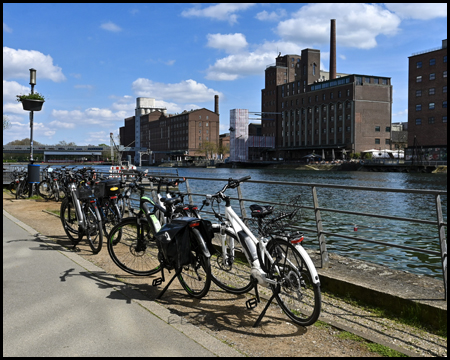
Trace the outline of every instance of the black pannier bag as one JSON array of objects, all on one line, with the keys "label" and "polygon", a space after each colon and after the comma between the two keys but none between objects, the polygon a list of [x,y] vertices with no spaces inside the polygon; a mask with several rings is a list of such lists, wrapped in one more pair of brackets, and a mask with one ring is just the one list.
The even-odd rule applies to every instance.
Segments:
[{"label": "black pannier bag", "polygon": [[98,183],[94,186],[94,194],[96,198],[102,198],[111,196],[118,195],[120,191],[120,180],[116,179],[111,179],[107,180],[103,180]]},{"label": "black pannier bag", "polygon": [[214,238],[214,233],[211,221],[203,219],[200,222],[199,230],[204,240],[211,255],[213,255],[216,253],[216,249],[212,243],[212,239]]},{"label": "black pannier bag", "polygon": [[191,264],[190,253],[189,224],[194,218],[179,218],[174,220],[169,224],[165,224],[156,235],[156,240],[159,250],[163,253],[166,264],[173,268],[179,268],[184,265]]}]

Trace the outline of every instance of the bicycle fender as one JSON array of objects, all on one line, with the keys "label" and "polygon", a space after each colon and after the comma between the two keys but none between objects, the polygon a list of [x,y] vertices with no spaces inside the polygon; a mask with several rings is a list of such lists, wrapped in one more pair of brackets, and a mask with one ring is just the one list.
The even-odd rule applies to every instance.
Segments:
[{"label": "bicycle fender", "polygon": [[317,286],[320,286],[320,282],[318,274],[314,265],[310,257],[304,248],[300,245],[295,245],[296,250],[298,251],[304,260],[307,264],[307,266],[311,273],[313,283]]},{"label": "bicycle fender", "polygon": [[201,250],[206,257],[210,258],[211,256],[206,244],[199,230],[194,228],[191,228],[197,238],[199,246],[200,246]]}]

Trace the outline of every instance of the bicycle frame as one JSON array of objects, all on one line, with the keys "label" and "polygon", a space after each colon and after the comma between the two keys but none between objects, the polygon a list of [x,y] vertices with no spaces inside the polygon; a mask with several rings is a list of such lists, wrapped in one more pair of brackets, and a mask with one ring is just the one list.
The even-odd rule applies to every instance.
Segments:
[{"label": "bicycle frame", "polygon": [[[257,280],[259,285],[268,286],[277,284],[277,280],[268,279],[264,271],[261,266],[258,256],[258,250],[261,259],[264,259],[264,254],[269,261],[271,266],[276,262],[267,250],[267,245],[270,239],[262,238],[258,240],[236,213],[230,205],[229,200],[226,200],[225,211],[225,218],[229,221],[235,235],[240,241],[242,245],[244,254],[248,262],[252,266],[251,271],[252,276]],[[225,230],[226,225],[222,226],[220,234],[223,258],[222,259],[224,267],[229,263],[227,248],[228,247],[231,258],[234,261],[234,240],[231,236],[227,244]],[[320,285],[320,281],[317,272],[313,263],[306,251],[301,245],[297,244],[295,248],[302,255],[304,260],[313,273],[312,280],[315,285]],[[291,265],[295,267],[289,259],[285,259],[283,254],[283,258]],[[275,265],[277,269],[279,265]]]}]

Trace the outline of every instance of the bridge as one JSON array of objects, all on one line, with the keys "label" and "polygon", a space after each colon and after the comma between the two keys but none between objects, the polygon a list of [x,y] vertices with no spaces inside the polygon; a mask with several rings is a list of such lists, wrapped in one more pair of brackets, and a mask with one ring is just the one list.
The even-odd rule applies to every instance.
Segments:
[{"label": "bridge", "polygon": [[[102,152],[110,153],[110,146],[44,146],[33,146],[33,154],[43,154],[43,162],[47,161],[49,157],[56,159],[66,156],[76,156],[90,158],[93,160],[99,160],[102,156]],[[30,153],[31,149],[29,145],[3,145],[3,153],[28,154]]]}]

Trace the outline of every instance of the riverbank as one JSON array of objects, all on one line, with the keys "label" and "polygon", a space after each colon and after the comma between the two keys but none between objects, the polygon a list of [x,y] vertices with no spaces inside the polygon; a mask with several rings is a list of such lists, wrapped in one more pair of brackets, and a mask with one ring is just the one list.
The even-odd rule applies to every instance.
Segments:
[{"label": "riverbank", "polygon": [[[447,322],[446,302],[443,298],[442,282],[423,276],[415,276],[402,271],[395,271],[363,261],[358,261],[330,254],[330,268],[318,269],[323,292],[321,323],[307,329],[292,325],[276,306],[271,306],[259,328],[251,327],[262,310],[262,304],[252,311],[245,310],[245,300],[255,295],[236,296],[226,293],[213,286],[209,294],[201,301],[189,299],[176,281],[160,302],[171,311],[249,356],[298,356],[298,346],[291,346],[298,340],[305,348],[304,356],[370,356],[358,353],[356,346],[340,340],[325,338],[331,333],[342,333],[338,329],[344,330],[376,343],[385,345],[411,356],[446,356],[446,339],[387,318],[386,314],[354,305],[358,301],[378,301],[379,308],[386,310],[399,310],[409,317],[414,317],[428,326],[433,322]],[[3,209],[37,230],[39,238],[65,246],[70,246],[57,216],[51,214],[59,209],[59,203],[36,200],[13,200],[9,194],[3,193]],[[92,262],[125,283],[124,287],[138,290],[143,296],[154,300],[160,290],[150,286],[152,278],[140,278],[121,273],[109,258],[108,252],[104,249],[97,255],[93,255],[83,240],[79,247],[79,255]],[[311,254],[318,268],[319,255],[314,250]],[[351,301],[344,302],[336,297],[337,293]],[[273,346],[267,346],[267,336],[270,336]],[[322,353],[325,343],[327,355]]]}]

